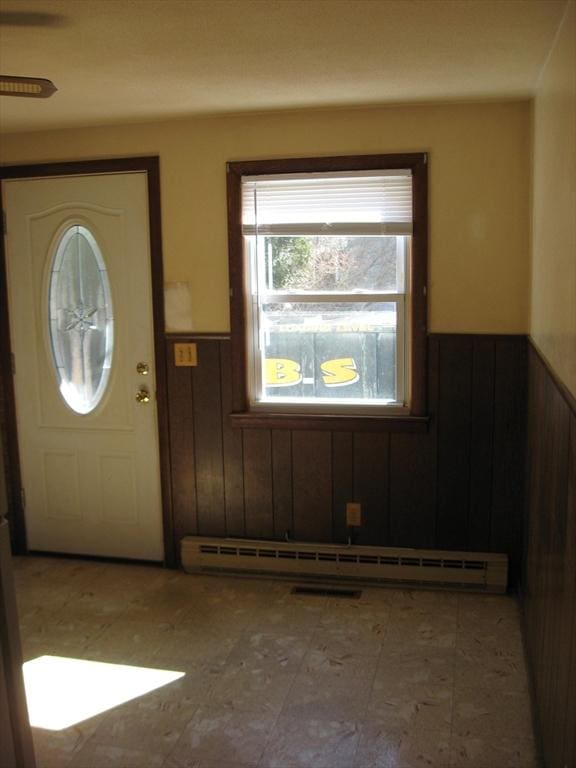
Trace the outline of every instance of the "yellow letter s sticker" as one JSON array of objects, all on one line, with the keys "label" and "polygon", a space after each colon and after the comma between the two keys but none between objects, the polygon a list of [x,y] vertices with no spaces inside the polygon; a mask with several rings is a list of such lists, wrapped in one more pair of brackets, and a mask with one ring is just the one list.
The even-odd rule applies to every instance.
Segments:
[{"label": "yellow letter s sticker", "polygon": [[359,375],[357,371],[355,362],[353,358],[341,358],[327,361],[321,364],[322,378],[326,387],[345,386],[356,383],[359,379]]}]

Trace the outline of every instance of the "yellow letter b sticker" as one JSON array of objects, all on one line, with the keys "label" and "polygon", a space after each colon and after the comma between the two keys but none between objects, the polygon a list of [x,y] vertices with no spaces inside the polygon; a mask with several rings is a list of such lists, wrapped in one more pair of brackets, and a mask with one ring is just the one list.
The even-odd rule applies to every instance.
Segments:
[{"label": "yellow letter b sticker", "polygon": [[265,372],[266,386],[275,387],[292,386],[298,384],[302,381],[301,368],[300,364],[290,359],[276,358],[265,359]]}]

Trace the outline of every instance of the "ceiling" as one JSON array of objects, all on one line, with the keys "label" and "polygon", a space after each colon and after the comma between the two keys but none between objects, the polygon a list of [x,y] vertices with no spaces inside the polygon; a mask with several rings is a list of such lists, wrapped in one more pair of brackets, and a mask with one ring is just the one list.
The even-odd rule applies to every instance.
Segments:
[{"label": "ceiling", "polygon": [[50,78],[60,90],[49,100],[0,97],[0,130],[6,132],[139,121],[231,112],[445,100],[530,97],[566,7],[566,0],[0,0],[0,70],[3,74]]}]

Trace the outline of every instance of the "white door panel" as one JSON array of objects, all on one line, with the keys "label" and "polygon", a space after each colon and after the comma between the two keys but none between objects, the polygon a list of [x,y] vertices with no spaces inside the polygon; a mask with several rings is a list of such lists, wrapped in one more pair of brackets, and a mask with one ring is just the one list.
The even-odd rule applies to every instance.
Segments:
[{"label": "white door panel", "polygon": [[[53,253],[59,238],[71,222],[88,224],[104,254],[117,253],[117,258],[106,260],[111,284],[115,327],[126,328],[133,321],[123,300],[129,299],[127,282],[131,279],[127,272],[123,211],[115,210],[105,211],[101,208],[82,206],[77,203],[74,207],[58,206],[58,210],[30,216],[26,224],[26,234],[31,240],[31,273],[34,277],[34,305],[37,311],[35,317],[36,363],[39,374],[37,382],[45,382],[41,373],[46,367],[48,351],[49,364],[47,372],[50,377],[56,377],[49,350],[50,342],[46,319],[48,315],[48,289],[50,258],[46,256]],[[115,345],[115,363],[112,368],[111,376],[121,376],[124,382],[123,394],[119,384],[109,388],[95,414],[87,414],[86,419],[79,421],[76,414],[66,405],[56,386],[40,386],[37,403],[39,407],[38,425],[43,427],[81,429],[89,424],[91,429],[134,429],[131,383],[126,376],[127,334],[116,334]],[[101,180],[107,177],[95,177]]]},{"label": "white door panel", "polygon": [[[7,260],[12,346],[16,360],[15,391],[22,476],[25,493],[28,542],[30,549],[151,559],[163,559],[157,418],[155,397],[152,307],[146,173],[128,173],[5,181],[5,206],[7,221]],[[53,355],[49,319],[49,292],[51,271],[58,245],[72,225],[92,234],[102,256],[110,286],[114,341],[109,378],[102,399],[90,413],[79,414],[65,401]],[[82,299],[81,309],[72,307],[76,320],[62,327],[85,350],[94,331],[90,317],[97,309],[85,306]],[[136,402],[136,392],[143,387],[150,391],[149,403]],[[149,364],[147,376],[136,372],[139,361]]]}]

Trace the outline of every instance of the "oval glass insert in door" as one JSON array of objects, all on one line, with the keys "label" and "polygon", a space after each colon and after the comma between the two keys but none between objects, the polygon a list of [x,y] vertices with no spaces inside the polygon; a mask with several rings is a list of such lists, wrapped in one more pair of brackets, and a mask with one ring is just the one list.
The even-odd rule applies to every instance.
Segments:
[{"label": "oval glass insert in door", "polygon": [[60,392],[67,405],[78,414],[88,414],[96,408],[104,396],[109,378],[113,353],[113,317],[110,284],[104,259],[93,234],[85,226],[73,225],[64,232],[56,247],[49,278],[49,330],[53,360],[57,374]]}]

